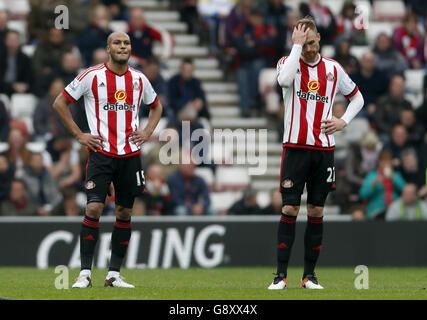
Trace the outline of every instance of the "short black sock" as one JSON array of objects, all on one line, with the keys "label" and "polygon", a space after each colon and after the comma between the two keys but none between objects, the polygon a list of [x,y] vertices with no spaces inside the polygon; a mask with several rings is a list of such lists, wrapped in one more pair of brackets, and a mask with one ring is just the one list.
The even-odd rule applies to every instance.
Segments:
[{"label": "short black sock", "polygon": [[82,224],[80,235],[80,244],[81,266],[81,270],[86,269],[90,270],[92,266],[94,253],[96,244],[98,240],[99,234],[99,220],[85,215]]},{"label": "short black sock", "polygon": [[323,233],[323,217],[312,217],[308,216],[307,221],[304,240],[305,251],[304,258],[304,271],[303,278],[310,274],[313,274],[320,253],[322,241]]},{"label": "short black sock", "polygon": [[116,219],[112,235],[111,245],[112,245],[111,259],[110,260],[109,271],[115,271],[119,272],[124,258],[126,254],[130,238],[131,238],[131,220],[124,220]]},{"label": "short black sock", "polygon": [[283,274],[286,279],[287,275],[287,269],[292,247],[295,237],[296,220],[297,216],[282,214],[279,224],[278,231],[277,261],[277,275]]}]

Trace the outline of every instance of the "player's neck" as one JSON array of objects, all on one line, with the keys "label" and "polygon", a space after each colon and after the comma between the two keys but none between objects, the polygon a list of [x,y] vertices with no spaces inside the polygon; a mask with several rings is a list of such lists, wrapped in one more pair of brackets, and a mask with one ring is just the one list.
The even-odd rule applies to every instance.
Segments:
[{"label": "player's neck", "polygon": [[319,62],[320,58],[320,54],[318,52],[314,60],[312,61],[310,61],[306,60],[302,55],[301,57],[302,59],[306,64],[313,65]]},{"label": "player's neck", "polygon": [[110,60],[106,63],[108,68],[115,73],[120,75],[125,73],[128,69],[128,64],[120,64],[113,62],[115,61]]}]

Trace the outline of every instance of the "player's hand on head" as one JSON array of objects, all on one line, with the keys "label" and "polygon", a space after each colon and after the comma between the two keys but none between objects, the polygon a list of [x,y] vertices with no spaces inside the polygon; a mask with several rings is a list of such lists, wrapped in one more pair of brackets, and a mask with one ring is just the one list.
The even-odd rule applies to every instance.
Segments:
[{"label": "player's hand on head", "polygon": [[135,131],[130,134],[130,141],[139,147],[144,143],[149,140],[150,136],[145,130],[141,130],[139,131]]},{"label": "player's hand on head", "polygon": [[294,44],[298,44],[303,46],[305,43],[309,29],[309,28],[303,25],[303,24],[299,24],[295,27],[294,28],[292,36],[292,40]]},{"label": "player's hand on head", "polygon": [[322,133],[325,133],[326,135],[330,135],[337,131],[341,130],[346,126],[346,122],[343,120],[334,116],[330,119],[325,119],[321,121],[321,127]]},{"label": "player's hand on head", "polygon": [[82,133],[81,135],[77,137],[78,142],[83,145],[91,149],[91,150],[96,152],[98,150],[103,149],[103,144],[101,143],[105,140],[100,136],[96,136],[92,135],[89,133]]}]

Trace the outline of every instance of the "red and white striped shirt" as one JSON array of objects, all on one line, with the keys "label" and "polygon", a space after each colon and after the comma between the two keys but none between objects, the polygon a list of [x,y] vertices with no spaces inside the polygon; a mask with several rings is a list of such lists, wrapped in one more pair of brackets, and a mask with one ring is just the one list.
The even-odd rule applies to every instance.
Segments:
[{"label": "red and white striped shirt", "polygon": [[[284,135],[283,140],[284,146],[326,150],[334,149],[335,143],[333,135],[327,135],[321,132],[321,120],[332,118],[332,108],[336,94],[339,91],[348,99],[354,96],[358,91],[358,87],[351,79],[340,64],[334,60],[320,55],[318,62],[312,65],[305,63],[300,57],[298,68],[294,79],[291,86],[282,88],[285,108],[284,123]],[[284,71],[283,67],[285,60],[289,57],[285,56],[278,61],[277,68],[277,77]]]},{"label": "red and white striped shirt", "polygon": [[110,156],[127,156],[139,154],[141,152],[139,148],[129,140],[129,136],[133,131],[137,131],[139,126],[139,120],[138,111],[142,100],[147,107],[152,108],[156,106],[158,102],[158,98],[149,81],[142,72],[130,67],[122,74],[118,74],[109,69],[106,64],[101,64],[87,69],[78,75],[62,92],[70,102],[75,103],[80,97],[84,96],[85,109],[90,130],[92,135],[98,135],[104,138],[104,149],[99,151]]}]

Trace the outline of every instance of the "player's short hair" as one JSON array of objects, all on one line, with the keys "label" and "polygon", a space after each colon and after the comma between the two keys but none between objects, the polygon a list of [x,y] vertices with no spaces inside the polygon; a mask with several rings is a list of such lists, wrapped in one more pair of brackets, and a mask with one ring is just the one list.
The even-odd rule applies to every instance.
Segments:
[{"label": "player's short hair", "polygon": [[303,18],[298,20],[295,25],[294,27],[295,27],[301,24],[306,27],[307,27],[313,31],[317,34],[318,32],[314,19],[310,16],[306,16]]}]

